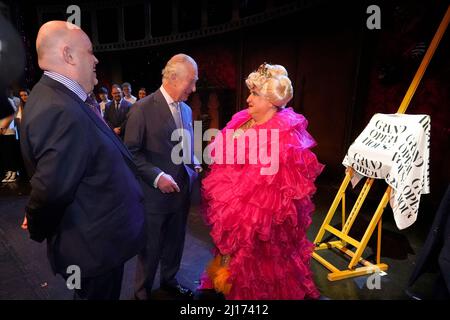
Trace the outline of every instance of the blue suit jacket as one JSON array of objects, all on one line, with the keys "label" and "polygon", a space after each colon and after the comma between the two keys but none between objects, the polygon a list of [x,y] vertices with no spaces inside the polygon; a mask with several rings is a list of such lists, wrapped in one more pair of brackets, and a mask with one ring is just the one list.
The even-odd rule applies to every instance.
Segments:
[{"label": "blue suit jacket", "polygon": [[79,265],[83,277],[99,275],[118,266],[136,254],[143,244],[143,195],[136,175],[132,155],[112,131],[79,97],[58,82],[44,75],[31,92],[23,117],[21,147],[26,166],[31,177],[31,194],[26,209],[29,230],[31,238],[40,242],[47,238],[49,249],[49,257],[54,271],[64,276],[68,265]]},{"label": "blue suit jacket", "polygon": [[122,98],[118,110],[115,109],[115,101],[113,100],[109,102],[105,105],[104,118],[108,125],[113,129],[119,127],[121,128],[121,132],[120,136],[123,137],[126,123],[127,115],[132,105],[132,104]]}]

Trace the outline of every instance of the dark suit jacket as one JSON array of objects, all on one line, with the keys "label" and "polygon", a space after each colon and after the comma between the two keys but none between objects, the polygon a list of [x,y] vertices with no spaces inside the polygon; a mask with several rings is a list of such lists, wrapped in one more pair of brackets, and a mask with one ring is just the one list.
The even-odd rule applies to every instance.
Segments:
[{"label": "dark suit jacket", "polygon": [[432,226],[422,250],[416,261],[416,266],[409,280],[408,286],[412,286],[419,277],[425,272],[436,269],[437,265],[444,280],[448,292],[450,292],[450,186],[449,184],[441,202],[433,222]]},{"label": "dark suit jacket", "polygon": [[26,209],[29,230],[31,238],[40,242],[47,238],[49,249],[49,257],[54,271],[64,275],[68,265],[78,265],[81,269],[82,277],[95,276],[118,266],[136,254],[143,243],[143,195],[134,171],[132,156],[120,140],[80,98],[60,83],[44,75],[33,89],[27,103],[22,121],[22,132],[21,147],[26,166],[31,177],[31,194]]},{"label": "dark suit jacket", "polygon": [[127,101],[122,99],[119,106],[119,110],[116,110],[115,105],[115,101],[113,100],[109,102],[105,105],[104,119],[112,129],[119,127],[121,128],[121,132],[120,136],[123,138],[126,124],[127,116],[132,104]]},{"label": "dark suit jacket", "polygon": [[158,90],[150,95],[136,102],[129,113],[124,141],[133,155],[141,177],[145,200],[146,211],[153,213],[163,213],[174,212],[186,206],[186,192],[164,194],[158,189],[153,187],[154,180],[162,171],[172,176],[182,190],[188,184],[185,191],[189,193],[195,180],[198,176],[195,170],[193,140],[192,111],[186,103],[180,103],[183,125],[184,129],[189,131],[191,139],[186,139],[189,148],[185,148],[190,163],[174,164],[171,158],[172,149],[179,143],[171,140],[172,132],[177,128],[169,107],[160,90]]}]

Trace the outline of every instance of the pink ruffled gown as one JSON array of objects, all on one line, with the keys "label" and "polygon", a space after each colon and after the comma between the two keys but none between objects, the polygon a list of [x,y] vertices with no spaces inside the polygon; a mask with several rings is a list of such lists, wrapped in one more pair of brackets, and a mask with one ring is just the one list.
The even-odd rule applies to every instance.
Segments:
[{"label": "pink ruffled gown", "polygon": [[[203,211],[205,220],[211,229],[210,234],[216,247],[215,254],[230,255],[228,283],[232,286],[225,296],[228,299],[289,299],[319,298],[319,293],[313,281],[310,263],[313,246],[306,237],[306,231],[310,224],[314,205],[311,199],[316,190],[314,183],[317,176],[321,173],[323,166],[309,149],[316,144],[314,140],[306,130],[307,124],[305,117],[294,112],[290,107],[277,112],[268,122],[253,127],[259,136],[264,130],[279,129],[279,165],[277,173],[272,175],[261,175],[261,168],[270,166],[259,161],[255,164],[250,164],[248,143],[245,152],[246,160],[244,164],[223,164],[215,163],[210,166],[210,171],[202,182]],[[248,111],[244,110],[237,113],[222,131],[224,134],[226,129],[237,129],[250,119]],[[199,289],[213,288],[211,280],[204,272]],[[266,149],[274,150],[269,136]],[[225,140],[223,154],[228,152]],[[235,145],[242,136],[233,139]]]}]

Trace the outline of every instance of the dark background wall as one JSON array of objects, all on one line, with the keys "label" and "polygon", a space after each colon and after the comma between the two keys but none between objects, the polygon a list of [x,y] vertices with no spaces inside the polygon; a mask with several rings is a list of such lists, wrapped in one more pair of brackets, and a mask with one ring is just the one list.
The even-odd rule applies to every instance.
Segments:
[{"label": "dark background wall", "polygon": [[[97,66],[99,85],[109,86],[114,83],[131,82],[136,96],[139,87],[144,86],[151,92],[160,86],[161,70],[170,56],[179,52],[190,54],[199,63],[199,76],[198,89],[204,108],[210,92],[218,92],[220,100],[220,122],[222,127],[237,110],[243,109],[248,92],[245,86],[245,77],[263,62],[282,64],[288,71],[294,87],[294,99],[288,104],[309,119],[309,130],[318,142],[315,152],[326,167],[323,177],[340,182],[344,170],[341,162],[349,146],[361,131],[375,112],[395,113],[446,10],[446,1],[437,0],[425,1],[313,1],[305,8],[219,33],[139,46],[133,49],[95,52],[101,63]],[[431,173],[432,195],[424,200],[434,210],[449,180],[450,112],[450,50],[448,29],[407,112],[430,114],[432,119]],[[201,30],[205,27],[201,12],[201,1],[169,1],[163,2],[152,1],[151,28],[154,37],[175,36],[190,30]],[[52,1],[31,6],[27,3],[6,1],[10,8],[11,17],[18,27],[28,51],[28,65],[25,75],[18,85],[32,87],[42,74],[35,63],[34,42],[39,25],[38,13],[44,11],[53,5]],[[240,21],[290,3],[303,3],[307,1],[212,1],[207,1],[210,22],[220,25],[233,19]],[[126,10],[124,22],[114,16],[115,8],[123,5],[125,1],[111,1],[109,10],[103,10],[97,21],[100,43],[118,40],[117,25],[125,23],[126,38],[141,38],[145,33],[144,15],[139,10],[139,4]],[[381,30],[368,30],[366,26],[366,7],[371,4],[379,4],[382,16]],[[86,14],[82,24],[91,37],[94,27]],[[64,13],[44,15],[44,20],[67,17]]]}]

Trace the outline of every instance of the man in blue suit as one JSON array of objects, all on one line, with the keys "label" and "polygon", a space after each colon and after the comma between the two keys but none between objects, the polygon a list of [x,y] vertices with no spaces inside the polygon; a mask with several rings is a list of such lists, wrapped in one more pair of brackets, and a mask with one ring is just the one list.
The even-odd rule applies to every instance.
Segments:
[{"label": "man in blue suit", "polygon": [[123,139],[124,135],[125,128],[127,116],[128,113],[132,104],[125,100],[123,97],[122,91],[120,86],[115,83],[112,87],[111,93],[113,98],[113,100],[109,102],[105,105],[104,119],[114,132]]},{"label": "man in blue suit", "polygon": [[[195,92],[198,78],[197,64],[192,58],[184,54],[177,54],[169,60],[163,71],[162,86],[154,93],[136,102],[131,109],[127,123],[124,141],[133,155],[140,174],[144,193],[147,239],[146,245],[138,256],[135,292],[136,299],[149,299],[156,271],[160,262],[160,287],[177,298],[192,298],[192,292],[177,282],[176,275],[179,269],[184,245],[186,224],[190,203],[190,194],[195,180],[201,168],[194,156],[193,139],[192,111],[185,102],[191,92]],[[172,141],[172,133],[180,128],[184,134],[174,136],[182,137],[181,141]]]},{"label": "man in blue suit", "polygon": [[31,239],[41,242],[47,240],[49,258],[53,271],[68,279],[75,269],[69,267],[75,265],[81,273],[81,287],[76,289],[76,298],[87,299],[119,299],[124,263],[138,252],[144,242],[144,232],[143,197],[132,156],[127,149],[102,119],[97,109],[92,107],[88,96],[97,82],[96,75],[97,60],[93,53],[92,45],[87,35],[75,25],[62,21],[49,21],[40,28],[36,42],[39,66],[45,73],[32,90],[23,116],[21,147],[24,159],[31,178],[32,191],[25,210]]}]

